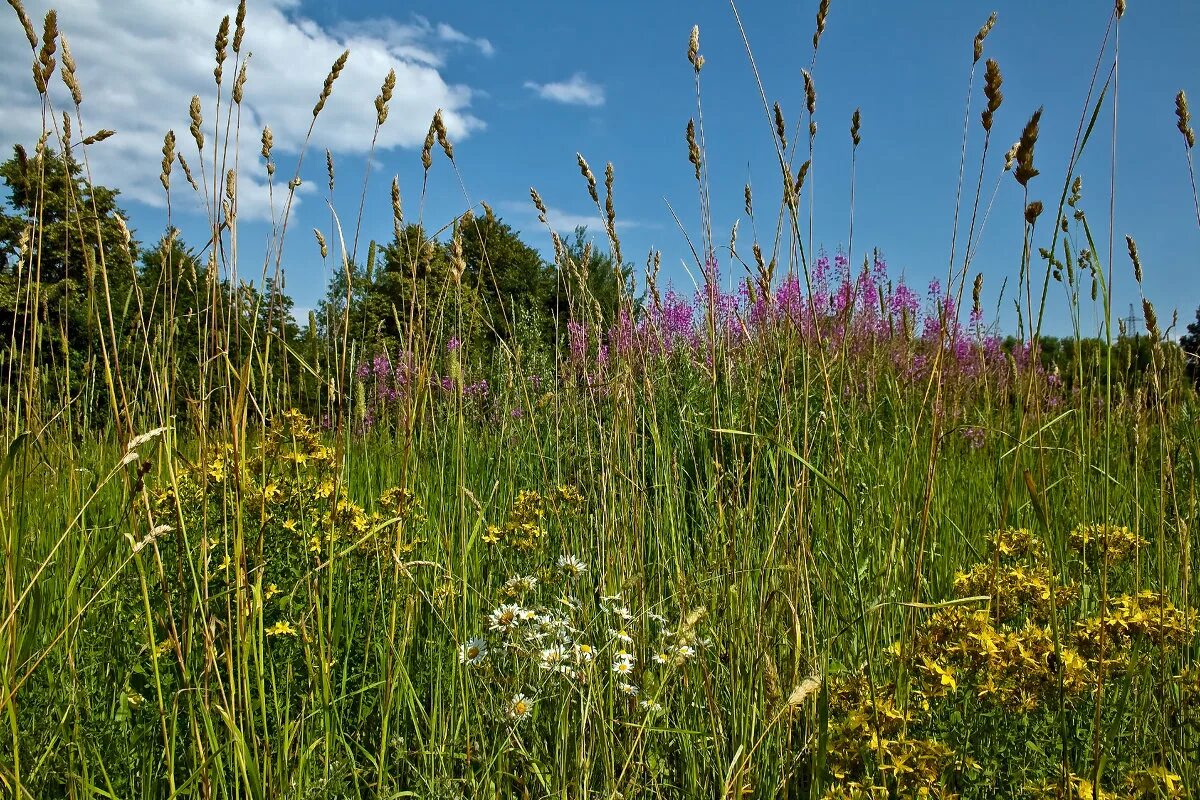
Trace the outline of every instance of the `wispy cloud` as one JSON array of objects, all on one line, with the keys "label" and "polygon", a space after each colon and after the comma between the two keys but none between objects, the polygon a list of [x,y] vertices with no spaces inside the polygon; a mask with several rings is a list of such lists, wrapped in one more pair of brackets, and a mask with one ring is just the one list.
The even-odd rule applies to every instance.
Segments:
[{"label": "wispy cloud", "polygon": [[591,81],[582,73],[576,73],[567,80],[540,84],[529,80],[524,86],[533,91],[542,99],[566,104],[596,107],[604,105],[605,101],[605,92],[603,87]]},{"label": "wispy cloud", "polygon": [[[552,229],[562,234],[572,232],[576,227],[585,226],[591,235],[604,236],[605,226],[604,220],[598,214],[582,214],[565,210],[552,206],[547,206],[547,222]],[[499,204],[500,209],[514,216],[521,220],[523,225],[528,222],[540,225],[537,219],[537,212],[531,203],[519,201],[506,201]],[[633,229],[658,227],[636,220],[618,218],[616,224],[618,232]]]},{"label": "wispy cloud", "polygon": [[[335,154],[362,154],[368,150],[375,117],[373,101],[388,70],[395,67],[397,82],[389,119],[380,132],[377,148],[419,147],[435,110],[441,107],[450,136],[458,141],[484,126],[470,111],[474,90],[447,81],[440,71],[451,49],[469,45],[485,55],[495,52],[490,41],[472,38],[450,26],[417,18],[405,23],[387,20],[355,25],[324,26],[300,15],[298,0],[259,0],[249,5],[242,54],[252,53],[240,119],[244,146],[239,181],[239,210],[243,218],[265,218],[271,210],[256,145],[262,125],[272,127],[281,174],[291,176],[286,156],[298,152],[312,118],[311,111],[329,67],[346,47],[352,52],[315,127],[310,147],[332,149]],[[213,35],[221,18],[231,10],[228,0],[192,0],[186,3],[164,3],[159,0],[125,0],[118,15],[110,4],[86,0],[54,0],[60,27],[69,39],[84,92],[82,112],[85,135],[103,127],[117,131],[116,136],[88,150],[89,165],[97,182],[120,186],[127,196],[156,207],[166,202],[158,180],[164,132],[174,128],[182,152],[197,170],[201,162],[187,133],[189,99],[199,94],[211,143],[213,125]],[[0,142],[22,142],[31,147],[41,131],[41,104],[28,73],[31,54],[11,14],[0,28],[0,72],[13,78],[0,83]],[[70,108],[69,96],[56,75],[50,92],[57,109]],[[29,13],[37,18],[45,13],[51,0],[25,0]],[[231,61],[226,63],[224,99],[235,77]]]}]

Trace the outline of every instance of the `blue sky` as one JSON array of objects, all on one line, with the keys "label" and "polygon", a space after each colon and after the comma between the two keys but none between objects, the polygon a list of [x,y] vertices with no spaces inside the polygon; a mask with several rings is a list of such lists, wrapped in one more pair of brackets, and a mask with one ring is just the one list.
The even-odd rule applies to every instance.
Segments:
[{"label": "blue sky", "polygon": [[[252,1],[245,49],[254,51],[247,88],[245,157],[257,156],[258,124],[270,124],[277,135],[279,176],[290,176],[305,119],[333,55],[349,45],[350,63],[317,127],[304,174],[306,185],[290,229],[285,258],[289,290],[301,309],[315,304],[327,274],[311,238],[314,225],[330,231],[321,148],[333,148],[339,182],[333,203],[345,221],[355,217],[370,135],[371,102],[389,65],[402,66],[400,84],[370,176],[363,236],[390,235],[389,183],[398,174],[409,217],[415,217],[420,184],[419,143],[434,108],[445,106],[466,191],[438,157],[423,215],[438,228],[470,204],[485,201],[547,254],[550,238],[536,221],[527,190],[537,186],[561,229],[596,217],[574,160],[581,151],[599,175],[606,160],[615,165],[618,226],[627,258],[641,265],[649,248],[662,250],[665,277],[691,287],[686,242],[667,209],[668,202],[693,237],[701,228],[683,129],[695,110],[692,72],[685,56],[689,28],[700,25],[704,113],[715,238],[722,245],[742,211],[742,185],[754,184],[760,235],[773,229],[779,182],[766,118],[730,7],[723,2],[491,3],[418,0],[410,3]],[[985,203],[1007,150],[1034,109],[1045,106],[1030,197],[1056,206],[1084,99],[1111,11],[1110,2],[977,2],[871,3],[834,0],[816,66],[818,136],[813,174],[816,243],[831,251],[846,244],[849,220],[849,115],[861,107],[863,142],[858,153],[854,248],[858,254],[879,246],[893,269],[917,288],[946,273],[972,37],[993,9],[1000,15],[984,52],[1001,64],[1005,83],[985,179]],[[1200,115],[1200,69],[1192,48],[1200,35],[1200,4],[1184,0],[1132,1],[1121,25],[1114,306],[1123,316],[1138,301],[1122,238],[1128,232],[1138,240],[1149,294],[1165,321],[1178,309],[1183,326],[1200,303],[1200,234],[1173,110],[1176,91],[1189,90]],[[55,4],[80,66],[85,92],[98,87],[84,118],[117,130],[110,153],[95,156],[97,180],[122,188],[140,239],[152,242],[166,224],[157,177],[162,131],[171,126],[187,145],[187,100],[194,91],[211,104],[211,42],[217,20],[235,4],[196,0],[165,10],[149,0],[135,0],[118,16],[84,0]],[[739,8],[770,100],[780,102],[791,126],[800,118],[817,3],[757,2]],[[1013,329],[1012,290],[1020,255],[1022,193],[1010,174],[1003,178],[972,272],[982,269],[990,311],[1006,276],[1011,283],[999,319],[1005,330]],[[0,18],[3,49],[19,56],[0,56],[0,139],[30,143],[32,134],[19,121],[35,105],[20,28],[11,14]],[[1079,170],[1084,180],[1084,207],[1107,260],[1112,105],[1104,110]],[[244,276],[255,274],[269,226],[250,212],[262,182],[243,165],[246,185],[240,237]],[[981,137],[982,79],[979,75],[969,125],[967,189],[973,191]],[[176,222],[187,235],[203,222],[194,204],[175,198]],[[1069,332],[1065,304],[1054,293],[1048,311],[1047,330]],[[1043,217],[1036,245],[1049,244],[1049,215]],[[750,222],[743,218],[738,242],[749,252]],[[124,49],[111,46],[115,35],[131,37]],[[46,10],[29,0],[32,16]]]}]

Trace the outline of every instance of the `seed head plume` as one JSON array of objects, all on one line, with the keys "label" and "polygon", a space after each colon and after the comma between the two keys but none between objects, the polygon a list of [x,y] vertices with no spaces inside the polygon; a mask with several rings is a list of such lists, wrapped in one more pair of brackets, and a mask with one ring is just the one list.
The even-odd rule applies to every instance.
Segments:
[{"label": "seed head plume", "polygon": [[44,94],[55,67],[56,62],[53,56],[57,48],[56,40],[59,34],[56,12],[52,9],[45,15],[41,49],[34,67],[35,78],[37,81],[39,92]]},{"label": "seed head plume", "polygon": [[327,170],[328,187],[331,193],[335,189],[335,172],[332,154],[330,149],[326,148],[325,151],[325,158]]},{"label": "seed head plume", "polygon": [[796,191],[798,192],[802,189],[811,166],[811,160],[806,160],[799,168],[796,178]]},{"label": "seed head plume", "polygon": [[689,161],[693,165],[696,181],[701,182],[701,162],[700,151],[696,139],[694,120],[689,119],[686,130],[686,137],[688,148]]},{"label": "seed head plume", "polygon": [[451,242],[450,253],[450,260],[451,272],[456,284],[460,283],[466,267],[462,237],[462,228],[468,218],[464,216],[463,222],[455,226]]},{"label": "seed head plume", "polygon": [[974,281],[972,294],[973,304],[973,316],[978,318],[982,312],[981,303],[981,295],[983,284],[983,273],[981,272],[976,275]]},{"label": "seed head plume", "polygon": [[615,176],[612,162],[607,162],[605,173],[605,187],[606,191],[605,202],[606,221],[610,234],[615,232],[615,206],[613,198],[613,191]]},{"label": "seed head plume", "polygon": [[271,158],[271,153],[273,146],[273,134],[269,126],[265,126],[261,136],[261,154],[266,164],[268,176],[274,175],[275,166]]},{"label": "seed head plume", "polygon": [[61,74],[64,83],[70,92],[75,105],[79,106],[83,100],[82,90],[76,75],[76,65],[71,52],[66,35],[60,35],[62,46],[62,59],[63,67]]},{"label": "seed head plume", "polygon": [[699,54],[699,29],[698,25],[694,25],[690,33],[688,49],[688,59],[698,76],[704,64],[704,57]]},{"label": "seed head plume", "polygon": [[1161,334],[1155,310],[1149,299],[1143,297],[1142,304],[1147,330],[1153,340],[1157,341],[1161,338]]},{"label": "seed head plume", "polygon": [[223,65],[227,55],[227,49],[229,37],[230,19],[227,14],[221,21],[214,41],[215,59],[214,77],[217,85],[220,86],[223,74]]},{"label": "seed head plume", "polygon": [[973,63],[977,63],[982,58],[984,42],[997,20],[997,14],[993,11],[987,20],[977,33],[974,40],[974,48]]},{"label": "seed head plume", "polygon": [[807,69],[802,69],[802,74],[804,82],[806,102],[806,107],[810,117],[815,114],[816,102],[816,96],[815,85],[811,75]]},{"label": "seed head plume", "polygon": [[8,0],[9,5],[13,8],[18,17],[30,46],[33,51],[37,49],[38,40],[36,32],[32,22],[25,10],[20,0]]},{"label": "seed head plume", "polygon": [[319,248],[322,259],[328,258],[328,251],[327,244],[325,238],[319,229],[314,228],[313,231],[315,238]]},{"label": "seed head plume", "polygon": [[577,161],[582,175],[587,182],[589,194],[594,203],[599,204],[599,199],[595,177],[590,168],[587,162],[581,153],[577,153]]},{"label": "seed head plume", "polygon": [[190,102],[189,112],[190,120],[190,125],[189,130],[195,141],[199,151],[203,151],[205,138],[202,128],[203,122],[201,111],[201,102],[199,96],[193,96]]},{"label": "seed head plume", "polygon": [[786,129],[786,125],[780,104],[777,101],[774,105],[774,117],[777,136],[781,144],[783,150],[787,150]]},{"label": "seed head plume", "polygon": [[242,101],[244,92],[244,88],[247,78],[248,57],[241,65],[232,90],[232,97],[235,104],[240,105]]},{"label": "seed head plume", "polygon": [[431,123],[424,141],[421,156],[422,164],[425,172],[428,172],[432,164],[432,149],[435,141],[436,131],[436,119]]},{"label": "seed head plume", "polygon": [[820,40],[825,30],[830,3],[830,0],[821,0],[816,17],[816,29],[813,38],[813,44],[814,52],[818,48]]},{"label": "seed head plume", "polygon": [[1033,226],[1043,211],[1043,202],[1035,200],[1029,203],[1026,207],[1024,216],[1027,223]]},{"label": "seed head plume", "polygon": [[984,94],[988,102],[986,108],[982,113],[981,118],[982,126],[986,132],[990,132],[993,124],[994,114],[1001,106],[1003,99],[1001,89],[1003,78],[998,63],[993,58],[986,61]]},{"label": "seed head plume", "polygon": [[115,134],[115,131],[108,129],[101,129],[82,140],[82,145],[91,145],[106,140]]},{"label": "seed head plume", "polygon": [[160,181],[163,186],[164,190],[170,191],[170,177],[172,168],[175,158],[175,149],[176,139],[173,130],[168,130],[164,138],[164,143],[162,149],[162,156]]},{"label": "seed head plume", "polygon": [[1125,235],[1129,257],[1132,263],[1136,282],[1141,285],[1143,276],[1139,253],[1135,241],[1130,235]]},{"label": "seed head plume", "polygon": [[541,197],[535,187],[530,187],[530,196],[538,212],[538,221],[546,225],[547,221],[548,211]]},{"label": "seed head plume", "polygon": [[448,137],[447,130],[444,123],[442,110],[438,109],[435,113],[433,123],[438,142],[448,159],[453,162],[454,158],[453,147]]},{"label": "seed head plume", "polygon": [[65,110],[62,114],[63,124],[63,131],[62,135],[64,148],[69,148],[70,144],[72,130],[71,129],[70,116]]},{"label": "seed head plume", "polygon": [[852,120],[850,130],[853,146],[856,147],[861,143],[860,129],[861,125],[861,116],[860,109],[856,108],[852,116]]},{"label": "seed head plume", "polygon": [[397,239],[400,238],[403,226],[403,211],[398,176],[394,176],[391,185],[391,205],[392,209],[394,233]]},{"label": "seed head plume", "polygon": [[188,163],[182,153],[178,153],[176,158],[180,166],[184,173],[186,179],[193,189],[195,191],[199,192],[199,188],[193,176]]},{"label": "seed head plume", "polygon": [[753,216],[753,211],[752,192],[750,184],[746,183],[744,190],[744,202],[745,212],[747,216]]},{"label": "seed head plume", "polygon": [[1115,5],[1115,10],[1117,19],[1120,20],[1123,16],[1125,12],[1126,8],[1126,0],[1116,0]]},{"label": "seed head plume", "polygon": [[348,59],[349,54],[349,50],[345,50],[341,54],[335,61],[325,79],[322,90],[317,102],[314,106],[312,115],[315,119],[324,107],[331,94],[334,83],[340,75]]},{"label": "seed head plume", "polygon": [[375,106],[377,114],[377,125],[382,126],[386,120],[388,115],[390,101],[393,95],[396,82],[395,70],[391,68],[381,88],[381,92],[377,97],[375,101]]},{"label": "seed head plume", "polygon": [[1043,109],[1039,108],[1032,116],[1024,128],[1016,149],[1015,158],[1016,166],[1015,175],[1016,179],[1023,187],[1027,187],[1028,181],[1040,173],[1033,165],[1034,149],[1038,136],[1040,119]]},{"label": "seed head plume", "polygon": [[245,33],[246,0],[240,0],[235,17],[235,28],[232,46],[234,53],[240,53],[242,41]]},{"label": "seed head plume", "polygon": [[1176,96],[1176,105],[1177,127],[1184,138],[1188,149],[1194,148],[1196,139],[1194,131],[1190,125],[1190,116],[1186,94],[1182,89]]}]

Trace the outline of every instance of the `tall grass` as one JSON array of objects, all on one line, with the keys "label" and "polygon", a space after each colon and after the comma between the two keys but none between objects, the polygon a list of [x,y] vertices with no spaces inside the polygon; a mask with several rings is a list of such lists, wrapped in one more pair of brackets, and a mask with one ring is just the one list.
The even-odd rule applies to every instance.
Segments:
[{"label": "tall grass", "polygon": [[[959,180],[947,277],[920,319],[892,284],[858,281],[852,250],[832,287],[812,241],[813,178],[842,168],[817,160],[817,54],[830,9],[823,1],[795,129],[755,72],[783,189],[765,220],[753,210],[770,192],[744,190],[753,243],[721,245],[711,224],[699,30],[688,41],[698,108],[686,136],[703,226],[689,241],[703,283],[683,325],[659,292],[653,255],[641,299],[626,285],[615,330],[603,331],[594,297],[571,295],[558,353],[539,363],[514,340],[485,366],[444,345],[480,321],[461,317],[462,235],[479,221],[439,113],[422,149],[424,193],[456,185],[468,210],[446,225],[452,269],[432,297],[411,298],[404,340],[377,374],[349,317],[364,209],[315,233],[316,247],[348,276],[345,316],[302,352],[288,343],[273,294],[222,290],[247,275],[280,286],[292,204],[312,126],[288,184],[277,185],[271,129],[261,131],[261,163],[241,151],[244,3],[214,39],[215,92],[191,103],[191,146],[167,133],[161,170],[169,228],[175,192],[197,191],[208,210],[208,269],[199,274],[167,244],[155,283],[118,281],[102,237],[93,198],[74,198],[64,228],[87,273],[92,386],[49,379],[54,366],[72,363],[66,332],[44,329],[37,247],[23,249],[5,388],[2,633],[0,784],[11,797],[573,797],[1184,796],[1200,785],[1194,535],[1200,443],[1196,400],[1147,300],[1144,311],[1154,357],[1143,382],[1118,382],[1112,346],[1059,377],[1038,368],[1037,344],[1050,291],[1066,292],[1077,342],[1097,334],[1113,344],[1112,271],[1126,252],[1142,284],[1136,243],[1097,245],[1075,169],[1103,110],[1116,114],[1118,3],[1100,53],[1061,190],[1035,167],[1039,112],[1002,109],[1000,64],[986,60],[983,155],[974,182]],[[974,257],[995,196],[1012,173],[1024,194],[1024,243],[1016,285],[1022,342],[1012,353],[986,344]],[[87,131],[83,91],[54,16],[40,34],[13,0],[33,52],[46,132],[29,165],[44,170],[47,142],[86,160],[103,136],[72,145],[68,128]],[[278,212],[263,264],[238,263],[238,174],[264,168]],[[610,164],[602,189],[583,155],[577,162],[618,266],[622,263]],[[550,231],[564,290],[589,269]],[[73,106],[58,110],[48,95],[58,42]],[[1013,131],[1029,120],[1001,165],[990,144],[993,123]],[[990,19],[975,37],[964,120],[968,120]],[[373,381],[403,365],[405,387],[378,405]],[[745,297],[724,294],[718,264],[744,268]],[[347,60],[342,54],[316,97],[314,127]],[[386,121],[395,75],[383,79],[372,142]],[[178,316],[186,281],[202,280],[196,314]],[[870,145],[870,128],[854,113],[851,152]],[[975,286],[970,327],[958,325],[968,279]],[[1192,153],[1184,95],[1176,119]],[[33,214],[27,236],[36,242],[47,221]],[[392,189],[397,232],[404,220],[399,188]],[[200,365],[194,380],[179,379],[183,361]],[[1105,322],[1098,332],[1081,328],[1091,311]],[[490,387],[485,399],[467,388],[483,377]],[[411,251],[414,272],[428,241]]]}]

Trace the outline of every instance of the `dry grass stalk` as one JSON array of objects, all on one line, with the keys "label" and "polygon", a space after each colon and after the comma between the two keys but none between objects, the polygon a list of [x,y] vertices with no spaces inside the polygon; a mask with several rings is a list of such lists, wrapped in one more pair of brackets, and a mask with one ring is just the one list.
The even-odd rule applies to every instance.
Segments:
[{"label": "dry grass stalk", "polygon": [[340,75],[348,59],[349,54],[349,50],[345,50],[335,61],[325,79],[321,93],[318,100],[313,109],[312,115],[315,119],[324,107],[331,94],[334,83]]},{"label": "dry grass stalk", "polygon": [[1034,113],[1024,128],[1016,149],[1015,158],[1016,166],[1015,175],[1016,179],[1023,187],[1027,187],[1028,181],[1040,173],[1033,165],[1034,149],[1038,136],[1040,119],[1043,109],[1039,107]]},{"label": "dry grass stalk", "polygon": [[693,67],[696,74],[698,75],[704,64],[704,57],[699,54],[699,29],[698,25],[694,25],[690,33],[688,51],[688,58],[689,62]]},{"label": "dry grass stalk", "polygon": [[193,176],[187,161],[181,153],[176,155],[176,158],[184,174],[186,179],[194,191],[199,192],[199,188]]},{"label": "dry grass stalk", "polygon": [[590,168],[586,160],[581,153],[577,153],[577,161],[582,175],[587,182],[589,194],[594,203],[599,204],[599,199],[595,177]]},{"label": "dry grass stalk", "polygon": [[273,134],[269,126],[264,126],[261,138],[261,148],[260,153],[265,161],[268,175],[269,176],[273,175],[276,167],[271,159],[271,154],[273,146]]},{"label": "dry grass stalk", "polygon": [[694,120],[690,119],[686,129],[686,138],[688,146],[688,153],[689,161],[694,167],[695,178],[699,184],[701,180],[701,160],[700,151],[696,141],[695,126]]},{"label": "dry grass stalk", "polygon": [[998,63],[992,58],[986,62],[984,94],[988,102],[986,108],[981,115],[982,126],[986,132],[990,132],[994,121],[994,114],[1001,106],[1003,99],[1001,89],[1003,78]]},{"label": "dry grass stalk", "polygon": [[62,46],[62,57],[63,69],[60,76],[70,92],[74,103],[77,107],[81,104],[83,97],[82,90],[76,75],[76,64],[71,53],[68,41],[65,35],[60,35]]},{"label": "dry grass stalk", "polygon": [[973,64],[975,64],[982,58],[984,41],[997,21],[997,14],[993,11],[987,20],[977,33],[974,40],[974,47]]},{"label": "dry grass stalk", "polygon": [[1129,257],[1133,266],[1135,279],[1139,286],[1142,282],[1143,276],[1139,253],[1134,239],[1129,235],[1125,235]]},{"label": "dry grass stalk", "polygon": [[30,18],[26,12],[20,0],[8,0],[9,5],[13,8],[19,19],[31,48],[36,50],[38,42],[37,34]]},{"label": "dry grass stalk", "polygon": [[442,109],[438,109],[435,113],[433,120],[433,124],[436,134],[438,143],[443,150],[447,158],[453,163],[454,158],[453,147],[449,139],[446,127],[444,122]]},{"label": "dry grass stalk", "polygon": [[201,103],[198,95],[194,95],[191,100],[189,109],[190,123],[189,129],[192,136],[196,143],[198,151],[203,151],[205,140],[203,129],[202,131],[203,119],[201,113]]},{"label": "dry grass stalk", "polygon": [[1188,149],[1194,148],[1196,139],[1194,131],[1190,125],[1190,116],[1186,94],[1183,90],[1180,90],[1176,97],[1176,105],[1177,127],[1184,138]]},{"label": "dry grass stalk", "polygon": [[816,28],[813,38],[813,46],[815,52],[818,48],[820,40],[826,28],[827,18],[830,5],[830,0],[821,0],[818,10],[816,20]]},{"label": "dry grass stalk", "polygon": [[227,14],[220,24],[214,42],[215,59],[214,76],[217,85],[221,86],[223,75],[223,65],[227,56],[227,49],[229,37],[230,19]]},{"label": "dry grass stalk", "polygon": [[393,96],[394,90],[396,83],[396,77],[394,69],[390,69],[388,74],[381,88],[381,92],[377,97],[375,101],[375,106],[377,114],[377,126],[382,126],[387,118],[389,109],[388,105]]},{"label": "dry grass stalk", "polygon": [[164,143],[162,147],[162,156],[160,181],[164,189],[169,192],[170,186],[170,177],[172,168],[175,158],[175,135],[173,130],[168,130],[164,137]]}]

